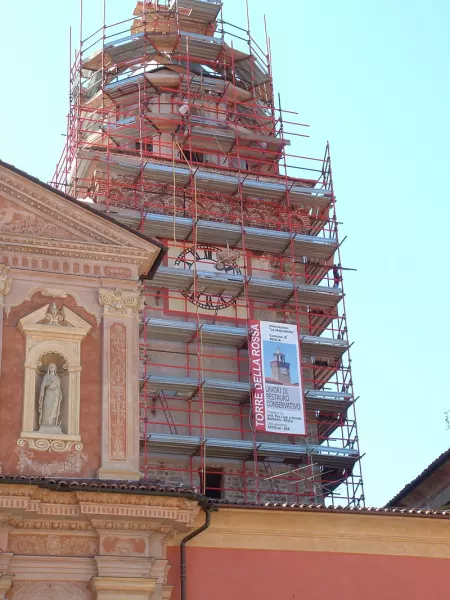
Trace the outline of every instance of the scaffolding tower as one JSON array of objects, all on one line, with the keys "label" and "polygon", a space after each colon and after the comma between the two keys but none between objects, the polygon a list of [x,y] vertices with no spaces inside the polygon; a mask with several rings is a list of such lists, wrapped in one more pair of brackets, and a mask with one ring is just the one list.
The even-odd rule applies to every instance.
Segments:
[{"label": "scaffolding tower", "polygon": [[[140,403],[141,469],[145,477],[199,486],[201,493],[230,502],[329,503],[355,507],[364,503],[338,233],[329,146],[321,159],[289,154],[290,136],[305,136],[305,125],[294,123],[295,113],[284,111],[274,97],[268,37],[265,51],[253,39],[249,27],[237,27],[224,20],[220,0],[157,0],[137,3],[131,20],[104,26],[81,42],[70,72],[71,98],[66,144],[53,178],[53,185],[137,229],[160,239],[169,250],[152,280],[145,281],[145,306],[140,327]],[[248,322],[253,319],[295,324],[299,333],[307,423],[307,436],[255,432],[251,407],[253,390],[249,373]]]}]

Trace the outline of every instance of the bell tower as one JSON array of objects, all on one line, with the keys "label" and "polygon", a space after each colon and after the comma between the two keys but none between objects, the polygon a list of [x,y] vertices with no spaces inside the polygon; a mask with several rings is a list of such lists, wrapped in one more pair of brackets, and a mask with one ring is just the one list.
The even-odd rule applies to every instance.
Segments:
[{"label": "bell tower", "polygon": [[291,384],[290,369],[290,363],[286,362],[285,356],[278,347],[277,350],[274,354],[274,360],[270,362],[272,373],[272,377],[278,381],[282,383]]}]

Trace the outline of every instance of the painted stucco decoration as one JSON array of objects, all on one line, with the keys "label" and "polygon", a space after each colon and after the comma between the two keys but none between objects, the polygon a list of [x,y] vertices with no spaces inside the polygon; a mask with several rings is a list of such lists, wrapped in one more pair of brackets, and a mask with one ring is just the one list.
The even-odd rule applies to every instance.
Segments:
[{"label": "painted stucco decoration", "polygon": [[[42,476],[43,477],[52,477],[58,475],[73,476],[77,476],[81,473],[83,466],[87,461],[87,457],[81,452],[82,448],[82,444],[78,443],[69,443],[59,440],[45,441],[37,440],[33,443],[29,443],[21,438],[17,443],[19,447],[18,451],[17,472],[21,474]],[[62,452],[68,453],[55,460],[41,460],[36,457],[32,450]],[[74,450],[67,451],[71,446]],[[45,448],[44,443],[50,445]],[[28,444],[29,448],[24,447]]]},{"label": "painted stucco decoration", "polygon": [[10,535],[8,550],[17,554],[26,555],[30,555],[79,556],[95,556],[98,551],[98,543],[96,537],[87,537],[68,535],[25,535]]},{"label": "painted stucco decoration", "polygon": [[112,323],[110,330],[110,353],[111,357],[110,374],[111,385],[110,386],[110,437],[111,459],[115,461],[121,461],[126,460],[127,434],[126,428],[127,416],[127,401],[126,397],[127,389],[126,358],[127,346],[126,335],[126,326],[122,323]]}]

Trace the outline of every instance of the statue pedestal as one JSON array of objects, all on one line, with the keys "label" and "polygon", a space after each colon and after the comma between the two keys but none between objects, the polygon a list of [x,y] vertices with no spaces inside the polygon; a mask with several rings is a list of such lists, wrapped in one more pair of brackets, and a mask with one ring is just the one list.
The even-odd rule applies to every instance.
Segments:
[{"label": "statue pedestal", "polygon": [[61,429],[61,426],[45,426],[41,425],[37,433],[62,435],[63,433]]}]

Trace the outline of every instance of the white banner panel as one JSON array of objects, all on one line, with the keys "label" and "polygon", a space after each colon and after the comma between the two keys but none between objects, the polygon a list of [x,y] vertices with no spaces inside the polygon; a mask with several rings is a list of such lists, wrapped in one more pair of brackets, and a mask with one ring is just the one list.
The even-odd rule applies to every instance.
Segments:
[{"label": "white banner panel", "polygon": [[252,398],[255,427],[256,431],[292,435],[305,435],[306,433],[300,350],[297,325],[260,321],[249,321],[250,334],[249,347],[250,367],[252,382]]}]

